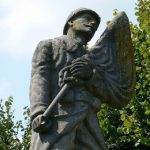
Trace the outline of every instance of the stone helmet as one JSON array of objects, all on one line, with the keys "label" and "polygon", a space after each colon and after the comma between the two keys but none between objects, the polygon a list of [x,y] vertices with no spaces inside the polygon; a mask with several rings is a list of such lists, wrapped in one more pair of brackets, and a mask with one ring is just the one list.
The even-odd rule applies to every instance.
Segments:
[{"label": "stone helmet", "polygon": [[93,15],[93,18],[94,16],[97,22],[97,29],[100,23],[100,16],[94,11],[90,9],[86,8],[79,8],[75,10],[71,12],[67,19],[65,24],[64,27],[63,34],[66,35],[68,30],[69,26],[68,22],[72,20],[74,18],[78,16],[80,16],[80,14],[88,13],[89,14]]}]

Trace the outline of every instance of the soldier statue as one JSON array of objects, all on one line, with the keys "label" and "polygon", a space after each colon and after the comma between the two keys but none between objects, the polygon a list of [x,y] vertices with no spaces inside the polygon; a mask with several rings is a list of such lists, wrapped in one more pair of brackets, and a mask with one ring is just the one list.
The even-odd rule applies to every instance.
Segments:
[{"label": "soldier statue", "polygon": [[103,134],[99,126],[97,115],[97,113],[100,109],[101,103],[106,103],[111,106],[117,108],[121,108],[127,104],[131,98],[134,89],[135,81],[135,69],[132,45],[128,18],[124,12],[119,13],[112,21],[110,21],[107,27],[94,46],[88,49],[87,44],[92,38],[98,28],[100,21],[99,15],[93,10],[85,8],[79,8],[70,14],[64,26],[63,35],[53,39],[44,40],[39,43],[32,58],[32,71],[30,89],[30,103],[31,105],[30,110],[32,131],[31,144],[30,150],[106,150],[106,147]]}]

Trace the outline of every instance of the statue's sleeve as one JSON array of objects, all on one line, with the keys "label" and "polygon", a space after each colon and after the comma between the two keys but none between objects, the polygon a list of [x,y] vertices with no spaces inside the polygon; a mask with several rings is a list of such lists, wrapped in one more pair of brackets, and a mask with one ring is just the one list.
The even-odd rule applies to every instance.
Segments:
[{"label": "statue's sleeve", "polygon": [[32,60],[32,70],[30,88],[30,111],[31,121],[37,116],[45,111],[49,104],[51,100],[51,73],[52,57],[52,46],[51,41],[41,41],[38,45],[34,53]]},{"label": "statue's sleeve", "polygon": [[125,13],[123,12],[122,12],[116,16],[108,25],[105,31],[104,32],[93,47],[92,47],[87,59],[91,61],[91,65],[93,66],[93,76],[91,80],[89,82],[88,87],[92,94],[93,94],[97,97],[103,102],[108,104],[111,106],[115,107],[120,108],[124,106],[128,103],[132,96],[134,92],[135,84],[135,73],[134,54],[134,50],[132,44],[129,22],[129,21]]}]

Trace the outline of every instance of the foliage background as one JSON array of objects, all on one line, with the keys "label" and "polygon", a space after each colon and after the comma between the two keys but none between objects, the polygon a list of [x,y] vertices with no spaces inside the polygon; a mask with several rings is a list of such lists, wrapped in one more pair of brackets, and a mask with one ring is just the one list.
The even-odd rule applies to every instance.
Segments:
[{"label": "foliage background", "polygon": [[[30,142],[30,131],[29,114],[29,109],[28,107],[24,107],[24,114],[23,112],[24,117],[24,121],[20,120],[16,122],[14,120],[14,111],[12,110],[13,98],[14,97],[9,97],[5,102],[5,104],[1,99],[0,102],[0,150],[29,150]],[[23,121],[24,123],[26,125],[23,125]],[[21,137],[18,136],[21,134]]]},{"label": "foliage background", "polygon": [[[109,150],[131,150],[129,149],[136,150],[146,150],[150,148],[150,16],[150,0],[138,0],[135,9],[135,14],[138,20],[138,25],[133,25],[131,22],[131,30],[133,43],[135,51],[136,75],[137,80],[136,87],[136,93],[130,103],[126,107],[121,110],[113,109],[105,105],[103,105],[98,115],[100,126],[103,129],[107,146]],[[22,120],[15,122],[14,119],[14,114],[13,116],[14,111],[12,110],[13,98],[9,97],[5,102],[1,100],[0,103],[0,130],[1,128],[0,137],[0,150],[19,150],[23,149],[25,150],[29,150],[30,140],[30,134],[29,111],[29,107],[24,107],[24,125]],[[118,10],[114,10],[114,14],[115,16]],[[21,133],[21,137],[17,136]]]},{"label": "foliage background", "polygon": [[[129,24],[131,25],[131,29],[133,45],[135,50],[136,77],[137,82],[136,83],[136,93],[130,103],[126,107],[121,110],[113,109],[105,105],[103,105],[101,110],[98,114],[100,125],[104,132],[105,137],[107,146],[109,150],[124,150],[128,149],[137,150],[146,150],[150,148],[150,1],[146,0],[138,0],[135,10],[136,10],[135,14],[137,18],[139,24],[137,25]],[[116,9],[113,14],[116,15],[117,11]]]}]

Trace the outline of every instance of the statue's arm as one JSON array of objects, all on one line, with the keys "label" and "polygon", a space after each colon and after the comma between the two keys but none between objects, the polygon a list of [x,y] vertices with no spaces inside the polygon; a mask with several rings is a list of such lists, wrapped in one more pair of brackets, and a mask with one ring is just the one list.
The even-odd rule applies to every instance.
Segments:
[{"label": "statue's arm", "polygon": [[51,98],[51,86],[50,88],[51,82],[51,72],[52,56],[52,52],[51,41],[41,41],[38,45],[34,53],[32,61],[32,71],[30,87],[30,106],[31,123],[32,121],[32,120],[44,112],[48,106],[50,102]]}]

